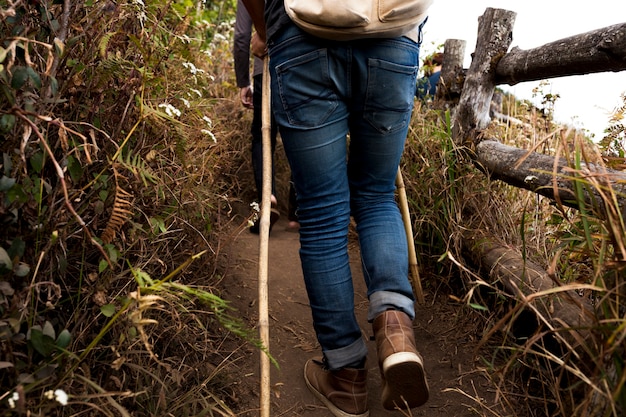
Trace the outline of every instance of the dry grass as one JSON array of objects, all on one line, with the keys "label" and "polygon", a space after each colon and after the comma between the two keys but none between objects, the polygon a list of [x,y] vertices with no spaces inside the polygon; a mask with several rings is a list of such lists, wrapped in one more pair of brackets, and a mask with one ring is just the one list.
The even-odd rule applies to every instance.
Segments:
[{"label": "dry grass", "polygon": [[[227,270],[222,247],[247,224],[254,198],[248,127],[252,115],[240,106],[231,65],[231,24],[209,19],[177,3],[137,2],[72,6],[62,51],[54,42],[49,22],[32,2],[10,1],[2,8],[19,12],[0,27],[4,47],[13,45],[2,62],[0,86],[8,100],[0,104],[3,161],[0,259],[13,265],[0,271],[0,404],[19,413],[33,415],[164,415],[229,415],[235,397],[224,369],[236,366],[242,345],[255,342],[248,329],[230,317],[228,305],[219,296]],[[624,221],[617,210],[609,221],[597,221],[592,208],[570,209],[551,204],[543,198],[488,179],[474,167],[468,152],[451,144],[449,115],[422,107],[415,112],[402,167],[412,213],[423,286],[452,294],[483,313],[485,339],[480,353],[506,414],[469,392],[477,414],[523,416],[618,416],[626,406],[624,271]],[[537,300],[512,298],[496,284],[483,281],[463,252],[463,239],[469,229],[488,231],[503,244],[523,248],[524,255],[543,266],[560,281],[574,285],[594,301],[594,322],[588,339],[579,340],[576,351],[555,351],[553,341],[572,329],[548,326],[550,317],[533,317],[544,325],[524,339],[515,336],[511,321],[501,319],[532,310]],[[487,134],[519,147],[569,157],[576,173],[580,161],[619,163],[623,131],[619,117],[610,134],[611,155],[601,155],[580,134],[554,125],[535,109],[506,96],[504,111],[523,123],[493,123]],[[288,170],[280,144],[277,151],[279,203],[287,204]],[[614,199],[598,179],[579,173],[581,187],[604,189],[608,206]],[[37,42],[10,33],[18,26],[41,28]],[[71,395],[68,406],[48,399],[46,392],[59,388]],[[62,16],[61,5],[45,2],[54,16]]]},{"label": "dry grass", "polygon": [[[624,408],[624,356],[626,336],[624,322],[624,224],[614,196],[602,177],[588,175],[582,163],[602,164],[605,159],[598,149],[578,132],[554,125],[532,108],[513,104],[514,97],[507,97],[506,109],[522,123],[505,123],[494,121],[484,135],[518,147],[567,158],[571,167],[571,175],[578,178],[580,192],[588,188],[602,191],[612,217],[603,221],[593,207],[566,208],[534,194],[501,183],[491,182],[474,167],[468,152],[452,145],[449,133],[449,116],[423,107],[415,117],[403,163],[408,196],[413,197],[414,227],[422,265],[431,274],[424,285],[450,291],[484,313],[485,336],[478,351],[486,363],[485,373],[492,379],[498,402],[505,407],[505,415],[524,416],[618,416]],[[495,282],[488,282],[473,269],[462,239],[475,232],[485,233],[505,246],[521,248],[523,257],[543,266],[554,279],[568,286],[525,298],[509,294]],[[583,298],[589,297],[594,306],[594,320],[591,328],[579,329],[556,323],[539,305],[550,300],[564,290],[577,290]],[[473,399],[481,415],[501,415],[473,393],[463,393]],[[533,331],[520,337],[519,323],[535,323]],[[566,341],[578,334],[585,334],[588,338]]]},{"label": "dry grass", "polygon": [[[247,177],[245,148],[247,115],[241,111],[231,69],[230,25],[210,25],[202,29],[189,23],[194,11],[175,4],[129,2],[89,7],[76,3],[68,13],[69,35],[62,49],[50,48],[59,65],[55,74],[47,72],[46,55],[34,53],[39,44],[33,43],[30,60],[10,51],[4,61],[5,76],[38,73],[44,86],[28,80],[21,88],[10,80],[2,85],[15,101],[0,106],[3,123],[4,178],[14,182],[13,188],[4,188],[2,214],[15,213],[17,218],[4,217],[0,246],[9,253],[15,266],[1,275],[0,322],[2,372],[0,398],[4,410],[33,415],[165,415],[231,415],[233,393],[224,368],[238,360],[240,347],[255,340],[251,331],[230,317],[228,304],[218,297],[223,276],[222,247],[234,223],[244,226],[248,212],[240,209],[239,196],[249,193],[250,184],[237,180]],[[6,21],[1,33],[8,42],[13,25],[46,25],[41,9],[18,1],[6,5],[17,18]],[[65,407],[42,393],[60,388],[70,395]],[[54,82],[53,100],[29,100]],[[62,5],[48,4],[51,15],[62,16]],[[70,41],[71,36],[89,36],[90,42]],[[38,40],[53,45],[52,37]]]}]

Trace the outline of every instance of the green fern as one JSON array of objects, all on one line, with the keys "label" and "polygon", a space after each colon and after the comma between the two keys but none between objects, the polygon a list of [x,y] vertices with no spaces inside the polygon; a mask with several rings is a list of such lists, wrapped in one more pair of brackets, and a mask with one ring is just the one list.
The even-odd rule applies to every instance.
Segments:
[{"label": "green fern", "polygon": [[151,169],[140,155],[136,154],[132,154],[132,152],[128,152],[124,159],[120,154],[120,158],[118,160],[119,164],[121,165],[129,171],[133,173],[137,179],[141,180],[145,187],[149,182],[153,184],[157,184],[157,181]]}]

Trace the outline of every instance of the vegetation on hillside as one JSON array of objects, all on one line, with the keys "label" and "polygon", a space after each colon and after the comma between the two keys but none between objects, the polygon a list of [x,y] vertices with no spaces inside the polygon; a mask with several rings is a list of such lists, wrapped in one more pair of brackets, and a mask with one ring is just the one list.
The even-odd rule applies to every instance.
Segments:
[{"label": "vegetation on hillside", "polygon": [[[0,5],[0,150],[2,154],[0,181],[0,406],[0,415],[112,415],[161,416],[235,415],[236,397],[223,370],[242,343],[255,343],[255,334],[233,318],[219,291],[223,284],[222,245],[247,224],[250,210],[247,203],[254,198],[248,153],[249,114],[242,110],[234,83],[231,49],[235,1],[139,0],[82,2],[7,0]],[[624,222],[618,209],[612,221],[597,220],[591,207],[565,208],[529,193],[487,179],[472,163],[467,150],[457,148],[450,140],[450,114],[417,105],[402,166],[410,201],[423,284],[429,289],[446,291],[469,307],[484,311],[485,374],[491,377],[503,403],[509,404],[511,415],[590,415],[619,416],[626,408],[626,334]],[[511,329],[511,315],[533,306],[533,301],[509,297],[496,283],[485,282],[465,259],[461,243],[468,224],[480,225],[508,245],[522,248],[524,255],[544,266],[557,281],[571,286],[593,303],[594,322],[583,341],[584,362],[572,352],[555,352],[543,341],[568,329],[540,327],[540,332],[521,338]],[[586,160],[623,167],[624,146],[623,108],[616,111],[600,150],[580,133],[553,124],[546,113],[506,95],[504,112],[524,122],[518,125],[493,122],[489,134],[508,143],[569,157],[575,176]],[[592,178],[580,174],[580,191],[595,186],[605,189],[609,205],[611,192]],[[475,397],[477,412],[490,416],[488,406]],[[277,185],[286,189],[288,178],[282,178]]]},{"label": "vegetation on hillside", "polygon": [[230,43],[234,2],[222,2],[199,8],[192,1],[140,1],[30,2],[15,0],[2,5],[0,64],[0,116],[2,164],[0,217],[3,225],[0,237],[0,368],[0,414],[71,415],[87,412],[104,415],[162,415],[164,409],[176,415],[229,414],[229,390],[220,369],[234,350],[223,346],[232,333],[251,338],[250,331],[230,317],[227,303],[219,297],[220,229],[228,225],[233,199],[239,192],[235,166],[241,165],[232,149],[242,131],[234,122]]}]

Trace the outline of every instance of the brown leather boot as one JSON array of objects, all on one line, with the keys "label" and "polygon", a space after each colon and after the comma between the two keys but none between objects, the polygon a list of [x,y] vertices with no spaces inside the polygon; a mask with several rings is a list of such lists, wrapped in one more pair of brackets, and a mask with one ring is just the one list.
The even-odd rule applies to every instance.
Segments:
[{"label": "brown leather boot", "polygon": [[429,392],[421,356],[417,352],[411,320],[408,315],[400,311],[389,310],[376,317],[373,323],[373,329],[377,347],[378,361],[383,383],[382,396],[382,404],[385,409],[392,410],[396,408],[403,409],[417,407],[424,404],[429,399]]},{"label": "brown leather boot", "polygon": [[311,359],[305,364],[304,373],[304,377],[307,385],[314,395],[325,404],[334,416],[339,417],[369,417],[367,401],[367,369],[361,369],[345,368],[334,371],[329,370],[321,359]]}]

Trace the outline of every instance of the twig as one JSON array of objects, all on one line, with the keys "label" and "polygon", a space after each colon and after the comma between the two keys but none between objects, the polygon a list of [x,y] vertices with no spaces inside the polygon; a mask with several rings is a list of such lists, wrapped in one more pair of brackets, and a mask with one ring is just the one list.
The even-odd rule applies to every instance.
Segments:
[{"label": "twig", "polygon": [[62,188],[64,196],[65,205],[75,218],[82,228],[85,233],[89,238],[92,244],[96,246],[108,264],[111,269],[114,269],[114,265],[109,258],[106,252],[103,248],[93,237],[86,224],[74,209],[70,201],[69,195],[64,177],[63,171],[48,144],[36,125],[18,109],[13,109],[13,112],[21,119],[29,125],[37,136],[41,144],[50,158],[54,166]]}]

